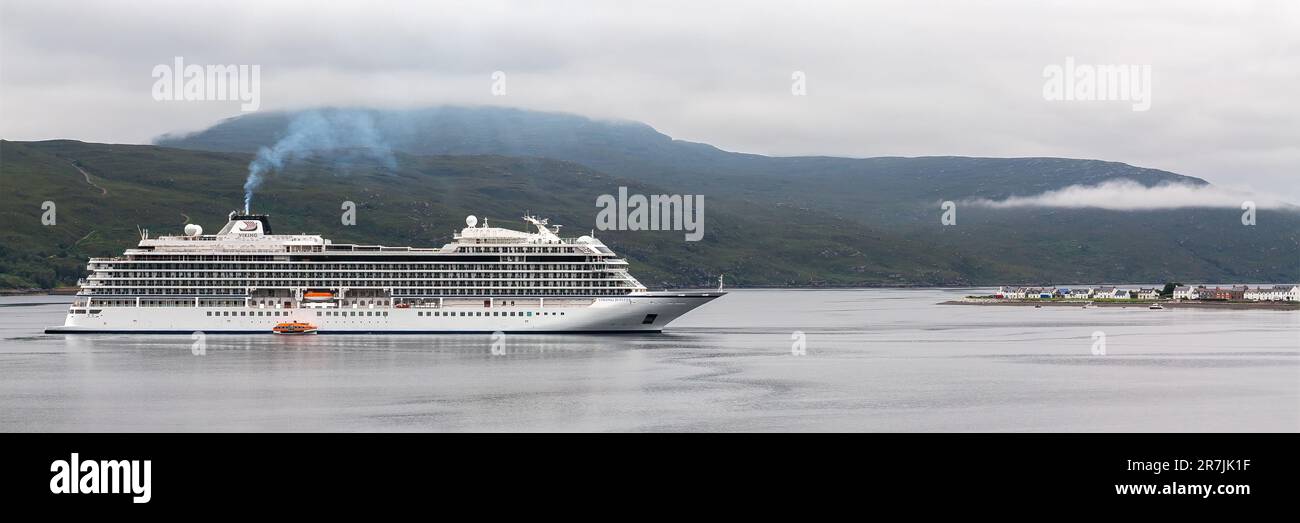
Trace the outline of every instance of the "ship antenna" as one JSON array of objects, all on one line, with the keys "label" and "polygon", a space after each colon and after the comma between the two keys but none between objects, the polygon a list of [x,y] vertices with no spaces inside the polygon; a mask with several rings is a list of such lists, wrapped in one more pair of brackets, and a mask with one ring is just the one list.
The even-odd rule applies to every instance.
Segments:
[{"label": "ship antenna", "polygon": [[723,280],[724,274],[720,273],[718,280],[718,291],[722,291],[723,289]]}]

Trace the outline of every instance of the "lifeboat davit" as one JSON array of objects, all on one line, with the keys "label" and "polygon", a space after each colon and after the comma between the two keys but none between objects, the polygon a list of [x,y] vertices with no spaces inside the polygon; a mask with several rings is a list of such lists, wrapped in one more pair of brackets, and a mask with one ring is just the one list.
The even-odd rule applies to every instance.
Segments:
[{"label": "lifeboat davit", "polygon": [[315,334],[318,328],[312,324],[304,322],[293,321],[291,322],[285,322],[277,324],[271,331],[276,334]]},{"label": "lifeboat davit", "polygon": [[334,293],[327,291],[309,291],[304,293],[304,300],[309,301],[328,301],[334,299]]}]

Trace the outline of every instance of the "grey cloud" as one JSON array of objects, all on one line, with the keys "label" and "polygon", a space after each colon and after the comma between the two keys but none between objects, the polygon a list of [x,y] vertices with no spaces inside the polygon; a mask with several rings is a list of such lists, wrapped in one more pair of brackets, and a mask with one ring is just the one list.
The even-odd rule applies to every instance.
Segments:
[{"label": "grey cloud", "polygon": [[[711,143],[725,149],[776,155],[820,154],[859,157],[887,155],[1056,156],[1105,159],[1174,171],[1225,185],[1240,185],[1300,202],[1300,105],[1293,100],[1300,84],[1300,4],[1285,1],[1190,4],[1183,2],[889,2],[806,4],[778,1],[707,4],[696,2],[549,2],[275,3],[244,1],[213,3],[19,1],[0,3],[0,137],[11,139],[71,138],[107,142],[145,143],[162,133],[197,129],[239,113],[237,102],[154,102],[149,96],[151,66],[183,55],[188,63],[261,64],[263,111],[326,106],[414,107],[441,104],[491,104],[643,121],[679,139]],[[1081,63],[1151,64],[1154,103],[1148,112],[1132,112],[1127,103],[1043,101],[1041,70],[1069,56]],[[508,96],[491,96],[490,74],[498,69],[508,73]],[[808,96],[790,96],[790,72],[807,72]]]},{"label": "grey cloud", "polygon": [[1188,208],[1242,208],[1249,201],[1258,209],[1300,210],[1296,205],[1284,201],[1276,195],[1256,193],[1211,185],[1169,184],[1146,186],[1130,180],[1115,180],[1095,185],[1077,185],[1029,196],[1014,196],[999,200],[980,199],[963,202],[970,205],[997,208],[1036,207],[1081,208],[1097,208],[1110,210],[1135,211]]}]

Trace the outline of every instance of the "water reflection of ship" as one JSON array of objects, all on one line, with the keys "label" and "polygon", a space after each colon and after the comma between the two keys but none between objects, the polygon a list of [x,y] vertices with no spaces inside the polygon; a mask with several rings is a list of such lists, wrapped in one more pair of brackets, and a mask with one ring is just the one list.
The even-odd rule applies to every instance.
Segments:
[{"label": "water reflection of ship", "polygon": [[680,348],[684,340],[695,339],[688,335],[668,339],[651,334],[639,335],[603,336],[582,334],[564,335],[506,334],[502,336],[487,334],[414,335],[367,337],[341,336],[272,337],[257,334],[241,335],[207,336],[197,333],[194,337],[163,335],[109,336],[69,336],[62,338],[67,352],[81,354],[77,361],[92,362],[95,354],[117,354],[143,351],[192,355],[198,337],[203,337],[204,356],[219,359],[225,354],[244,353],[291,353],[303,356],[315,355],[323,362],[340,353],[420,352],[439,359],[462,357],[477,359],[502,356],[534,358],[568,358],[576,355],[619,348]]}]

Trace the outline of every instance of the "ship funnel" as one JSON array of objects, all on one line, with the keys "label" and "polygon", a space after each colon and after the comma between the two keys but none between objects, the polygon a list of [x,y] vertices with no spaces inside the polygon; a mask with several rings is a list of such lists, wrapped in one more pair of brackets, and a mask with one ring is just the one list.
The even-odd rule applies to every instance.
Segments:
[{"label": "ship funnel", "polygon": [[228,222],[218,234],[220,235],[237,234],[247,235],[251,234],[256,235],[268,235],[272,234],[269,222],[269,216],[264,214],[242,214],[238,211],[232,211],[228,217]]}]

